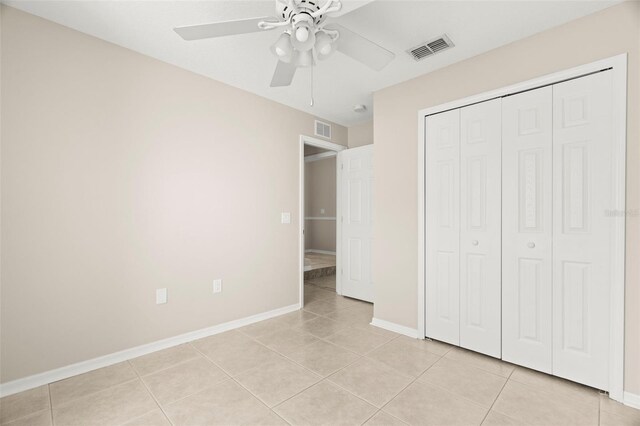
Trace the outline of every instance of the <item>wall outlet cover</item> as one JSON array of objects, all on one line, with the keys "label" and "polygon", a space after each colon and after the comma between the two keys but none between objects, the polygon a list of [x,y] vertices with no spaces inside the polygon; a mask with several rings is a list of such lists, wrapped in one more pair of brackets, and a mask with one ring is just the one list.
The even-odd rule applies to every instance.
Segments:
[{"label": "wall outlet cover", "polygon": [[281,217],[281,223],[284,224],[290,224],[291,222],[291,213],[289,212],[282,212]]},{"label": "wall outlet cover", "polygon": [[167,303],[168,299],[168,295],[167,290],[166,288],[156,289],[156,304],[163,304]]},{"label": "wall outlet cover", "polygon": [[213,293],[221,293],[222,291],[222,280],[220,279],[215,279],[213,282]]}]

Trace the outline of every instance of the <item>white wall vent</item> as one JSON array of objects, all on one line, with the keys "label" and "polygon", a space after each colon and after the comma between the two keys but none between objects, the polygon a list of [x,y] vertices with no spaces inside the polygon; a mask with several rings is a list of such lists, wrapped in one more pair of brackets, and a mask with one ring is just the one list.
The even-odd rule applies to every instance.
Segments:
[{"label": "white wall vent", "polygon": [[445,34],[444,35],[423,43],[407,51],[417,62],[425,58],[433,55],[437,53],[441,52],[454,46],[450,38]]},{"label": "white wall vent", "polygon": [[315,136],[319,136],[324,138],[331,139],[331,125],[327,123],[321,121],[315,120]]}]

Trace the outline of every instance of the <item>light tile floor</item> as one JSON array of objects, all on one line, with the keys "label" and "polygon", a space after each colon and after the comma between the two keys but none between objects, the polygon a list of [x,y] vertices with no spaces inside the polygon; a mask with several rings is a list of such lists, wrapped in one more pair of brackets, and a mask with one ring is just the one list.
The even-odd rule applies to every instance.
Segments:
[{"label": "light tile floor", "polygon": [[640,412],[614,402],[592,389],[434,341],[418,341],[370,326],[372,305],[341,297],[319,285],[307,284],[305,292],[306,308],[280,317],[155,353],[4,398],[0,402],[0,424],[5,425],[236,425],[321,425],[481,425],[640,425]]}]

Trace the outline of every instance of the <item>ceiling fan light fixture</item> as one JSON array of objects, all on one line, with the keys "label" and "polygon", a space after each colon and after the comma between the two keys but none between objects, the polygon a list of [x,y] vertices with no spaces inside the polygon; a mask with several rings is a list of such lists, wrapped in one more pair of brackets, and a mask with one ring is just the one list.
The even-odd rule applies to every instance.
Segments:
[{"label": "ceiling fan light fixture", "polygon": [[315,50],[319,59],[325,59],[331,55],[334,51],[333,44],[333,38],[323,31],[318,31],[316,34]]},{"label": "ceiling fan light fixture", "polygon": [[299,26],[296,30],[296,39],[301,43],[303,43],[307,41],[309,36],[309,29],[305,26]]},{"label": "ceiling fan light fixture", "polygon": [[297,25],[294,29],[294,35],[291,39],[291,43],[296,50],[302,51],[306,51],[310,50],[314,47],[316,40],[315,31],[310,27],[308,23],[302,22]]},{"label": "ceiling fan light fixture", "polygon": [[285,62],[290,62],[292,57],[293,49],[291,42],[291,38],[290,33],[284,32],[272,46],[271,49],[272,53],[276,56],[281,60]]}]

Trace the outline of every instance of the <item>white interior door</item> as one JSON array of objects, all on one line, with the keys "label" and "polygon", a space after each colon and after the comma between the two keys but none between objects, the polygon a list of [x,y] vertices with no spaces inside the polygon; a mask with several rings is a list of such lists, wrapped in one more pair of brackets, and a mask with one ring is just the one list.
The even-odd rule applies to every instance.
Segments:
[{"label": "white interior door", "polygon": [[460,112],[460,346],[495,357],[501,357],[501,135],[501,98],[462,108]]},{"label": "white interior door", "polygon": [[458,109],[426,117],[426,242],[426,323],[425,332],[426,336],[456,345],[460,344],[459,299],[459,253],[460,166],[460,111]]},{"label": "white interior door", "polygon": [[341,223],[341,266],[341,291],[342,295],[374,303],[374,290],[371,271],[372,247],[372,215],[373,193],[373,144],[361,147],[345,150],[338,153],[338,159],[341,169],[341,206],[342,210]]},{"label": "white interior door", "polygon": [[504,360],[548,373],[552,371],[552,88],[549,86],[504,98],[502,103],[503,125],[503,146],[502,159],[503,187],[502,268],[503,273],[502,296],[502,331],[503,335],[502,356]]},{"label": "white interior door", "polygon": [[611,72],[607,71],[561,83],[553,86],[553,173],[554,177],[553,204],[553,374],[605,390],[609,389],[610,281],[611,256],[610,251],[614,220],[605,214],[614,205],[612,197],[612,97],[612,85]]}]

